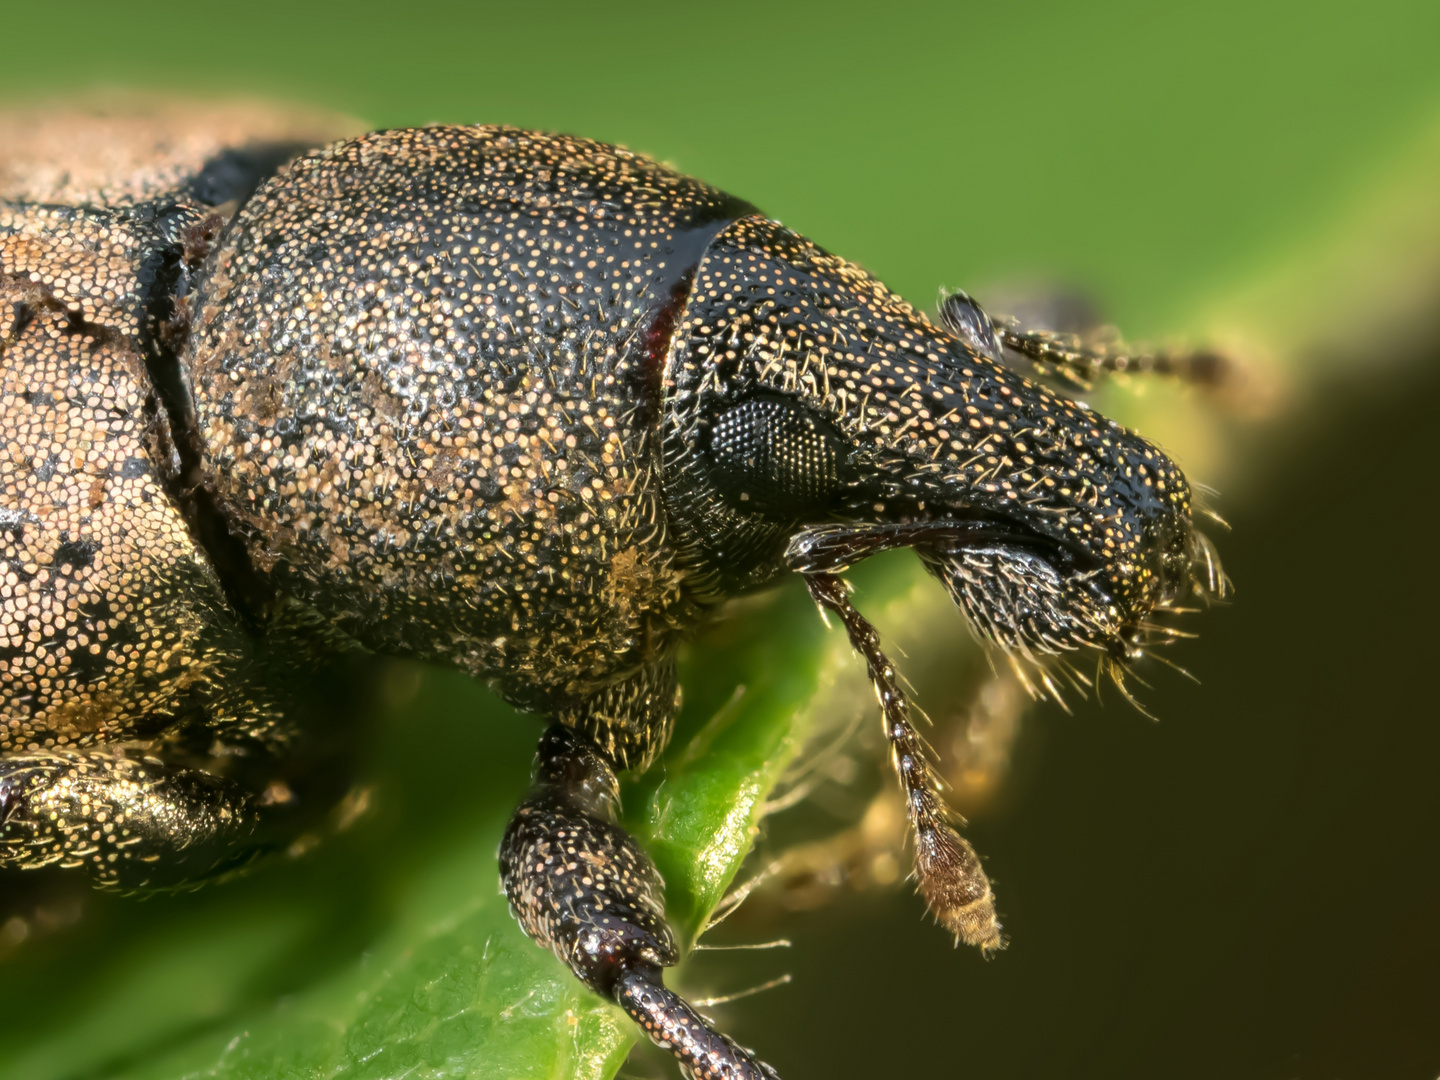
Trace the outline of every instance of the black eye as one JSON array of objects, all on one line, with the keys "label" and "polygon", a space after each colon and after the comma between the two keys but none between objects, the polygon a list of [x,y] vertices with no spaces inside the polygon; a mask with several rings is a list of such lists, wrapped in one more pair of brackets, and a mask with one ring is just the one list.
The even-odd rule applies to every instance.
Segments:
[{"label": "black eye", "polygon": [[755,509],[787,511],[796,515],[826,507],[845,479],[844,439],[832,425],[799,403],[780,397],[756,396],[722,413],[712,429],[709,447],[713,480],[717,488],[730,498]]}]

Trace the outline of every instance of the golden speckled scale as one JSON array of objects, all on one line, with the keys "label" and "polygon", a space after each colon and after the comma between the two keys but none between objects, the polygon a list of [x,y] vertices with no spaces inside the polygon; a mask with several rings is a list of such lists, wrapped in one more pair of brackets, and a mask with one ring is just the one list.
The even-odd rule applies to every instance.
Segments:
[{"label": "golden speckled scale", "polygon": [[0,752],[37,751],[153,735],[182,713],[187,699],[214,697],[216,680],[232,673],[244,651],[241,633],[209,561],[197,549],[153,462],[152,453],[166,441],[165,427],[135,345],[119,332],[78,321],[38,287],[0,284],[0,294],[13,319],[0,376],[0,566]]},{"label": "golden speckled scale", "polygon": [[[752,208],[637,155],[593,142],[499,128],[442,127],[378,133],[305,157],[245,206],[218,249],[198,302],[191,368],[207,472],[230,519],[242,526],[252,559],[279,577],[282,588],[373,648],[451,663],[487,678],[511,700],[548,713],[575,708],[626,674],[672,663],[676,635],[699,617],[660,507],[656,418],[669,335],[655,335],[657,314],[679,307],[704,247],[725,225]],[[620,755],[627,765],[648,759],[655,740],[646,737]]]},{"label": "golden speckled scale", "polygon": [[209,109],[156,103],[122,115],[83,106],[0,115],[0,556],[0,798],[0,866],[87,865],[97,883],[138,888],[184,881],[234,861],[230,846],[249,831],[251,794],[188,766],[200,762],[219,773],[237,746],[272,753],[290,742],[291,726],[266,685],[282,666],[265,663],[176,498],[178,460],[168,419],[146,364],[175,305],[167,294],[224,215],[201,197],[217,193],[277,139],[310,145],[338,131],[335,125],[246,104]]}]

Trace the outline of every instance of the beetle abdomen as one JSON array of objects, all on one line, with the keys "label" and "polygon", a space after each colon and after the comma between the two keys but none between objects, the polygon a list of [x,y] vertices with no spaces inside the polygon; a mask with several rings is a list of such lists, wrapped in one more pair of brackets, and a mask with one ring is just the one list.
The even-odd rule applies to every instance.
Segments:
[{"label": "beetle abdomen", "polygon": [[158,713],[174,715],[180,696],[200,690],[241,651],[236,629],[215,576],[168,499],[145,446],[148,426],[158,422],[140,358],[121,336],[97,327],[75,327],[64,310],[13,285],[0,288],[6,311],[0,329],[20,330],[0,372],[0,444],[8,448],[0,478],[0,752],[85,744],[132,732],[134,723]]},{"label": "beetle abdomen", "polygon": [[205,719],[202,746],[234,733],[267,738],[272,711],[257,706],[239,674],[251,663],[253,645],[177,494],[176,466],[165,412],[154,384],[164,381],[162,345],[186,271],[224,217],[212,208],[244,199],[263,175],[299,149],[334,137],[353,125],[332,117],[241,103],[199,106],[154,102],[130,112],[80,106],[0,113],[0,446],[0,637],[0,756],[82,747],[120,739],[171,738],[184,723]]}]

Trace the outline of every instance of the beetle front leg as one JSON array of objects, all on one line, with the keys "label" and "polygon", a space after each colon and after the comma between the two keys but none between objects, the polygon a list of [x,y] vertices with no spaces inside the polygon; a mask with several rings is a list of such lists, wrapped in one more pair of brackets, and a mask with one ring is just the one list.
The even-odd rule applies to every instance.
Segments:
[{"label": "beetle front leg", "polygon": [[675,1056],[686,1076],[698,1080],[775,1080],[776,1073],[727,1036],[713,1029],[685,1000],[663,985],[662,969],[678,962],[679,953],[663,915],[663,880],[649,857],[616,822],[618,783],[614,767],[589,738],[565,725],[554,725],[542,737],[537,752],[532,789],[510,823],[500,849],[501,876],[511,908],[527,935],[553,952],[587,987],[623,1007],[652,1041]]},{"label": "beetle front leg", "polygon": [[908,706],[892,664],[880,648],[877,630],[852,606],[845,581],[831,573],[811,573],[804,576],[811,595],[819,607],[840,617],[853,647],[864,658],[882,708],[893,763],[902,787],[916,848],[916,874],[919,890],[938,921],[960,939],[987,952],[1004,947],[989,881],[972,846],[949,824],[950,813],[940,794],[940,782],[931,754],[910,720]]}]

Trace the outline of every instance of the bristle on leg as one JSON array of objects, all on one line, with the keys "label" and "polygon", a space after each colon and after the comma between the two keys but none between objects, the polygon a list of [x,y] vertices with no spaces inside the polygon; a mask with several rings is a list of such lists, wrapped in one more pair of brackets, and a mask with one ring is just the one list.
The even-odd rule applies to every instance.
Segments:
[{"label": "bristle on leg", "polygon": [[1005,947],[1005,942],[995,909],[991,887],[972,846],[947,825],[923,835],[917,834],[917,874],[920,890],[936,920],[960,942],[980,948],[985,955]]}]

